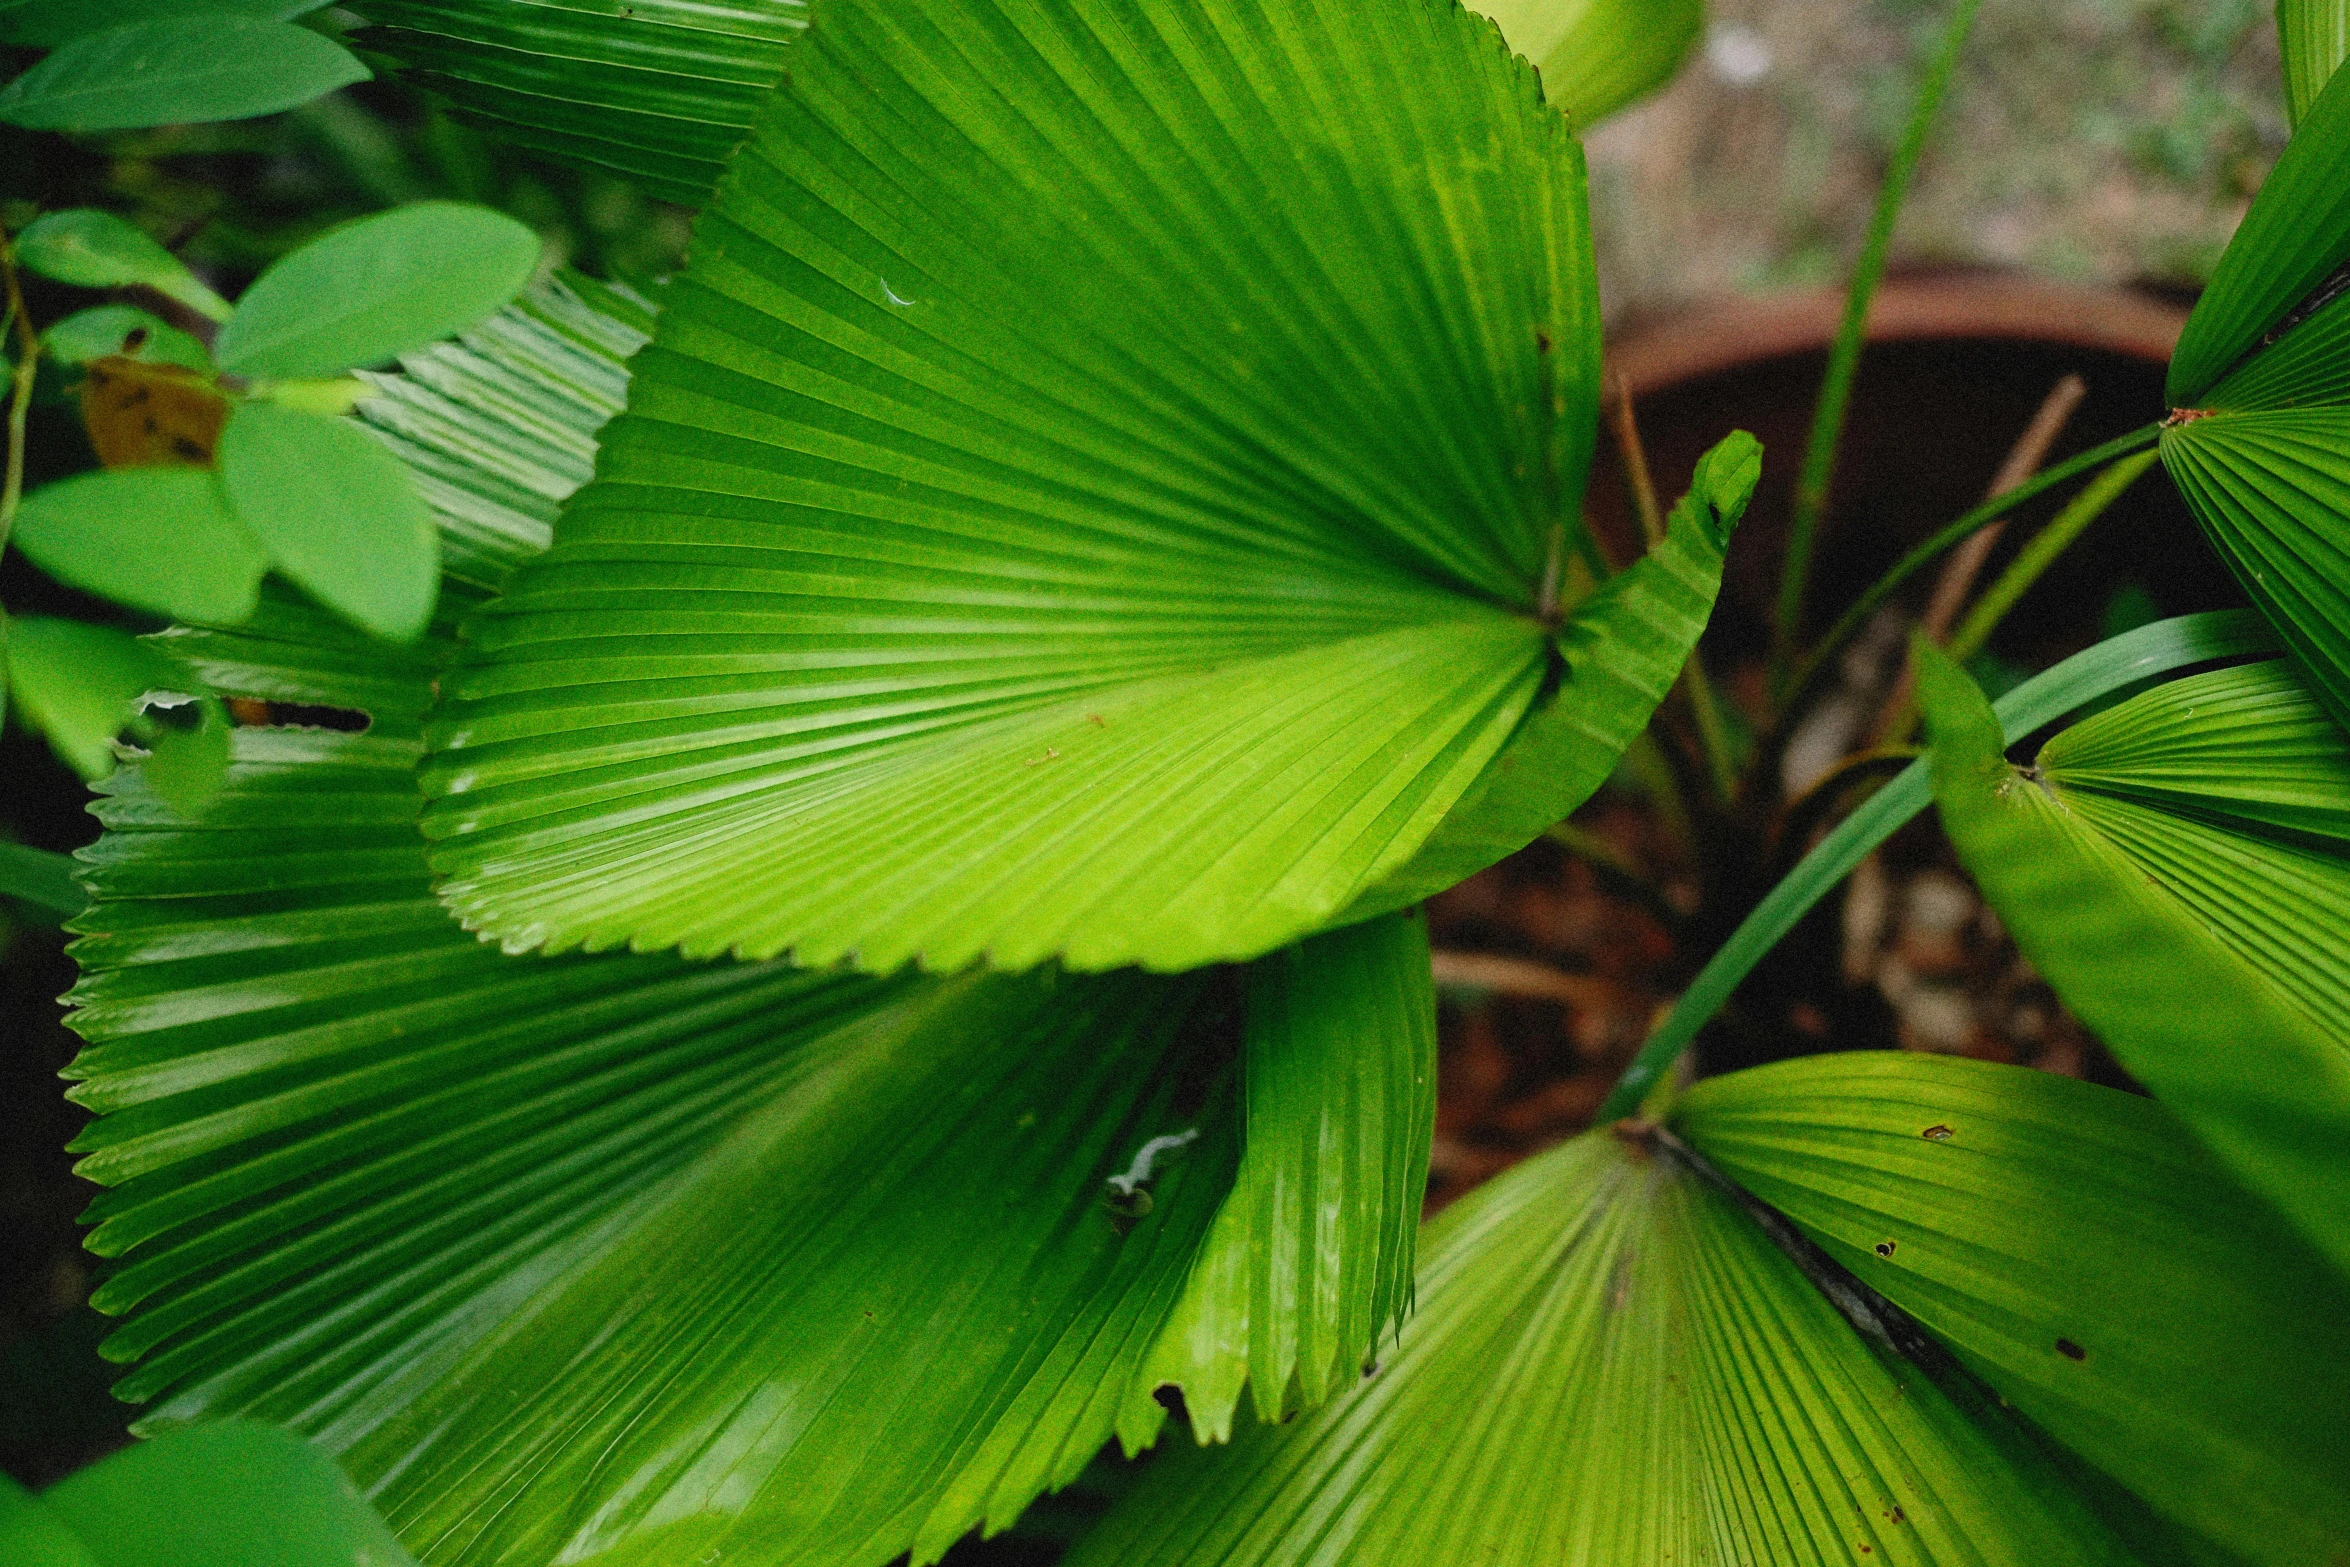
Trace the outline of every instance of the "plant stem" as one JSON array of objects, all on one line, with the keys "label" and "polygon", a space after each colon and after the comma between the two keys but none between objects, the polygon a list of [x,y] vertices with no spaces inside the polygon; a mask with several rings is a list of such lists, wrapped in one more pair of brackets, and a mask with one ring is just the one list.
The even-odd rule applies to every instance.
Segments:
[{"label": "plant stem", "polygon": [[4,236],[0,236],[0,281],[4,281],[7,310],[19,337],[22,351],[14,367],[7,419],[7,443],[4,479],[0,479],[0,551],[6,548],[21,499],[25,462],[27,420],[40,348],[39,336],[33,330],[25,308],[12,248]]},{"label": "plant stem", "polygon": [[2159,453],[2149,450],[2118,460],[2105,469],[2034,538],[1971,611],[1947,644],[1952,659],[1962,661],[1979,652],[2006,614],[2089,525],[2102,515],[2157,459]]},{"label": "plant stem", "polygon": [[1787,685],[1781,715],[1790,711],[1827,666],[1833,656],[1910,577],[1993,519],[2087,472],[2152,445],[2161,436],[2162,425],[2156,421],[2049,468],[2015,490],[1979,506],[1945,526],[1906,554],[1851,605],[1807,656]]},{"label": "plant stem", "polygon": [[1772,689],[1781,696],[1795,689],[1785,678],[1798,636],[1818,526],[1832,487],[1841,437],[1846,423],[1872,301],[1887,266],[1894,231],[1932,125],[1948,89],[1981,0],[1958,0],[1917,96],[1879,192],[1873,217],[1848,288],[1844,314],[1829,360],[1794,495],[1791,525],[1779,586],[1772,665]]},{"label": "plant stem", "polygon": [[[1627,1116],[1772,948],[1854,868],[1931,801],[1930,762],[1922,758],[1908,767],[1818,843],[1763,899],[1713,955],[1619,1079],[1595,1118],[1600,1124]],[[2155,623],[2094,646],[2025,682],[1994,704],[2010,742],[2115,690],[2173,670],[2276,648],[2275,635],[2255,612],[2236,610],[2203,613]]]}]

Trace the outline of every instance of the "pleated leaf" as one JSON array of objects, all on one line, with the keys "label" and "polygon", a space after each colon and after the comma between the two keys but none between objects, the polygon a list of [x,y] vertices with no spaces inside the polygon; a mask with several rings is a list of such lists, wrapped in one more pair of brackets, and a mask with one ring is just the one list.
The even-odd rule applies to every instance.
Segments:
[{"label": "pleated leaf", "polygon": [[[2276,965],[2306,933],[2309,945],[2342,944],[2341,910],[2321,902],[2299,904],[2273,887],[2247,902],[2254,880],[2215,860],[2197,868],[2205,889],[2217,884],[2244,917],[2208,924],[2196,907],[2199,897],[2153,877],[2101,828],[2115,813],[2094,814],[2045,774],[2021,774],[2006,761],[1996,720],[1974,684],[1929,646],[1919,648],[1921,703],[1932,726],[1935,792],[1943,821],[1968,868],[2031,962],[2132,1073],[2185,1122],[2239,1179],[2274,1203],[2337,1264],[2350,1267],[2350,1166],[2339,1156],[2350,1135],[2350,1061],[2340,1014],[2326,1014],[2320,987],[2279,981]],[[2286,936],[2269,927],[2279,920],[2302,929]]]},{"label": "pleated leaf", "polygon": [[2251,1562],[2326,1567],[2350,1541],[2350,1359],[2339,1353],[2340,1323],[2350,1319],[2350,1285],[2207,1153],[2178,1118],[2148,1099],[2073,1080],[1953,1058],[1864,1051],[1807,1058],[1699,1083],[1679,1104],[1674,1126],[1727,1176],[1797,1224],[1838,1263],[1914,1317],[2020,1412],[2173,1519]]},{"label": "pleated leaf", "polygon": [[1201,1440],[1227,1439],[1244,1376],[1260,1418],[1272,1421],[1352,1385],[1381,1334],[1400,1325],[1407,1302],[1435,1108],[1435,1012],[1425,925],[1416,911],[1391,915],[1309,940],[1251,965],[1243,1042],[1244,1151],[1236,1179],[1144,1374],[1150,1385],[1177,1387]]},{"label": "pleated leaf", "polygon": [[2350,158],[2350,79],[2337,72],[2308,108],[2216,268],[2183,331],[2170,367],[2165,395],[2174,408],[2201,408],[2204,396],[2311,297],[2350,257],[2350,186],[2339,174]]},{"label": "pleated leaf", "polygon": [[[621,398],[642,307],[572,279],[409,361],[361,410],[430,485],[450,547],[442,633],[405,648],[368,642],[300,599],[274,591],[243,627],[179,632],[171,645],[223,693],[347,713],[366,729],[241,729],[227,787],[194,815],[171,809],[129,771],[99,807],[109,830],[84,861],[96,905],[77,922],[76,1098],[100,1113],[76,1145],[97,1182],[92,1248],[119,1261],[97,1303],[127,1319],[108,1343],[152,1429],[239,1413],[285,1422],[334,1450],[427,1561],[664,1561],[711,1552],[745,1562],[930,1560],[973,1525],[1002,1526],[1039,1490],[1068,1482],[1111,1435],[1139,1448],[1165,1420],[1144,1368],[1231,1188],[1242,1129],[1233,1068],[1243,1026],[1331,1049],[1312,1064],[1342,1085],[1356,1062],[1420,1063],[1371,1170],[1347,1167],[1347,1253],[1259,1325],[1310,1347],[1391,1321],[1425,1150],[1431,1034],[1423,936],[1402,916],[1338,934],[1303,963],[1376,988],[1301,989],[1268,975],[883,979],[654,955],[511,957],[466,935],[433,899],[415,822],[419,723],[450,647],[445,628],[541,541],[548,518],[593,461],[595,429]],[[1147,1215],[1123,1218],[1104,1203],[1155,1142]],[[1295,1094],[1257,1129],[1305,1143],[1317,1106]],[[1375,1070],[1364,1093],[1399,1094],[1400,1063]]]},{"label": "pleated leaf", "polygon": [[2343,0],[2278,0],[2277,13],[2289,115],[2296,124],[2305,117],[2350,50],[2350,5]]},{"label": "pleated leaf", "polygon": [[1416,1312],[1400,1346],[1356,1393],[1288,1426],[1252,1429],[1225,1446],[1168,1454],[1073,1553],[1070,1567],[1412,1564],[1416,1567],[1577,1567],[1958,1563],[2023,1567],[2134,1561],[2030,1438],[1960,1377],[1949,1392],[1916,1366],[1863,1338],[1730,1198],[1677,1163],[1600,1130],[1525,1163],[1450,1208],[1425,1235]]},{"label": "pleated leaf", "polygon": [[1547,96],[1586,129],[1670,80],[1696,42],[1706,20],[1704,0],[1488,0],[1480,8],[1499,24],[1512,47],[1539,65]]},{"label": "pleated leaf", "polygon": [[444,686],[426,822],[450,906],[508,948],[662,948],[826,963],[1179,968],[1258,955],[1324,926],[1420,848],[1504,746],[1551,672],[1541,604],[1588,461],[1599,344],[1579,148],[1488,22],[1436,0],[1342,18],[1309,0],[920,0],[841,4],[823,13],[707,215],[592,486],[567,510],[553,546],[471,630],[475,657]]}]

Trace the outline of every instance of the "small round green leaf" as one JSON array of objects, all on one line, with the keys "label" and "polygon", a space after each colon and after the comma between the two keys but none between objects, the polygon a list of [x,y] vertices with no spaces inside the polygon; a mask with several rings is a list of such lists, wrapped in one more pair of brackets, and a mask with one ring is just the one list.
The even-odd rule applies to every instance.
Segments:
[{"label": "small round green leaf", "polygon": [[187,17],[240,17],[263,21],[284,21],[319,8],[325,0],[25,0],[0,11],[0,42],[39,48],[54,48],[83,35],[136,22]]},{"label": "small round green leaf", "polygon": [[44,487],[24,500],[13,541],[36,566],[64,583],[127,605],[175,619],[220,624],[239,623],[252,614],[269,558],[230,511],[216,474],[201,468],[143,468],[88,473]]},{"label": "small round green leaf", "polygon": [[525,225],[489,209],[452,202],[422,202],[341,226],[271,265],[247,292],[215,344],[222,369],[248,377],[320,377],[382,361],[467,328],[513,298],[527,284],[540,259],[539,239]]},{"label": "small round green leaf", "polygon": [[65,365],[81,365],[100,358],[119,355],[148,363],[173,363],[208,374],[212,367],[209,354],[195,337],[134,306],[114,304],[79,311],[56,322],[41,337],[48,356]]},{"label": "small round green leaf", "polygon": [[123,219],[97,209],[81,208],[46,214],[27,226],[15,239],[16,259],[27,270],[58,281],[86,288],[149,287],[215,320],[226,320],[231,312],[228,303],[192,275],[182,262],[145,233]]},{"label": "small round green leaf", "polygon": [[248,1421],[228,1421],[177,1431],[123,1451],[60,1482],[43,1494],[42,1504],[94,1547],[105,1567],[413,1567],[414,1559],[324,1452],[286,1431]]},{"label": "small round green leaf", "polygon": [[372,75],[348,50],[320,34],[283,22],[263,22],[235,16],[190,16],[114,27],[73,39],[0,91],[0,120],[32,129],[83,132],[252,118],[290,108]]},{"label": "small round green leaf", "polygon": [[398,462],[377,439],[347,420],[289,410],[263,403],[245,403],[231,417],[219,446],[220,475],[233,510],[286,576],[355,623],[380,636],[405,642],[419,635],[429,622],[438,587],[438,538],[431,515]]},{"label": "small round green leaf", "polygon": [[189,672],[163,653],[120,630],[62,619],[30,616],[6,624],[7,679],[14,711],[48,738],[58,755],[86,779],[101,778],[114,769],[114,740],[138,720],[140,704],[150,692],[201,690]]}]

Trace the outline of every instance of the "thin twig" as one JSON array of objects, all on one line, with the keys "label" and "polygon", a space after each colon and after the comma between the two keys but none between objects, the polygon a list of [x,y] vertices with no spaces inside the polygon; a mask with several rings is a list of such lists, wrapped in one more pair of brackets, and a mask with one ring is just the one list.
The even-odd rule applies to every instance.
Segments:
[{"label": "thin twig", "polygon": [[2102,472],[2034,538],[1986,593],[1949,641],[1948,652],[1961,662],[1979,652],[2003,618],[2071,544],[2159,458],[2157,451],[2146,451],[2118,460]]},{"label": "thin twig", "polygon": [[1619,371],[1615,376],[1617,395],[1612,422],[1639,522],[1648,544],[1652,548],[1665,538],[1666,524],[1653,481],[1652,473],[1638,427],[1630,381]]},{"label": "thin twig", "polygon": [[1497,954],[1436,950],[1431,955],[1434,981],[1440,986],[1479,989],[1517,997],[1554,1002],[1581,1010],[1605,1010],[1622,1004],[1628,992],[1614,982],[1590,976],[1570,974],[1544,963]]},{"label": "thin twig", "polygon": [[33,329],[23,299],[12,247],[0,234],[0,281],[4,281],[8,314],[16,328],[22,350],[13,371],[7,422],[7,446],[4,479],[0,479],[0,550],[6,549],[22,494],[25,460],[27,422],[41,342]]},{"label": "thin twig", "polygon": [[[2025,484],[2043,465],[2054,444],[2086,395],[2086,382],[2069,372],[2053,386],[2029,425],[2011,449],[1987,492],[1985,500],[1997,500]],[[1945,643],[1979,574],[2009,523],[2004,515],[1989,522],[1954,551],[1945,562],[1920,623],[1922,632],[1937,645]],[[1905,739],[1917,722],[1913,705],[1915,672],[1906,662],[1871,731],[1875,745],[1893,744]]]},{"label": "thin twig", "polygon": [[1790,529],[1777,600],[1771,670],[1773,695],[1783,701],[1795,688],[1787,678],[1799,632],[1817,531],[1832,489],[1840,442],[1848,415],[1871,303],[1888,263],[1894,231],[1930,131],[1949,86],[1980,0],[1958,0],[1917,96],[1880,190],[1869,230],[1854,269],[1842,321],[1829,360],[1796,487]]}]

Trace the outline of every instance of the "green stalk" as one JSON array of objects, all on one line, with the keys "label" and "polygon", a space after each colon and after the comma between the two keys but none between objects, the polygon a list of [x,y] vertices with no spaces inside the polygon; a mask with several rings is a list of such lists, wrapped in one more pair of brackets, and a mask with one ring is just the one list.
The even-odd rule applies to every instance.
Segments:
[{"label": "green stalk", "polygon": [[[1602,1123],[1628,1116],[1765,955],[1864,858],[1927,806],[1931,799],[1930,759],[1918,759],[1818,843],[1745,919],[1697,976],[1618,1081],[1597,1115]],[[2275,635],[2255,612],[2231,609],[2161,621],[2098,644],[2023,683],[1994,705],[2010,743],[2091,701],[2144,679],[2188,666],[2276,649]]]},{"label": "green stalk", "polygon": [[1820,675],[1834,655],[1910,577],[1987,524],[2019,506],[2089,471],[2152,445],[2162,434],[2158,421],[2084,452],[1989,500],[1937,531],[1907,554],[1857,598],[1807,656],[1785,688],[1782,712],[1788,711]]},{"label": "green stalk", "polygon": [[1946,649],[1953,661],[1962,663],[1981,650],[2008,612],[2091,523],[2103,514],[2159,457],[2158,451],[2149,450],[2118,460],[2108,467],[2035,536],[1971,610],[1953,634]]},{"label": "green stalk", "polygon": [[1785,678],[1798,634],[1818,526],[1830,494],[1873,299],[1888,264],[1893,234],[1929,134],[1974,21],[1981,0],[1959,0],[1917,96],[1879,193],[1871,225],[1853,272],[1841,325],[1832,349],[1794,495],[1791,526],[1779,587],[1772,664],[1772,690],[1783,695],[1793,689]]}]

